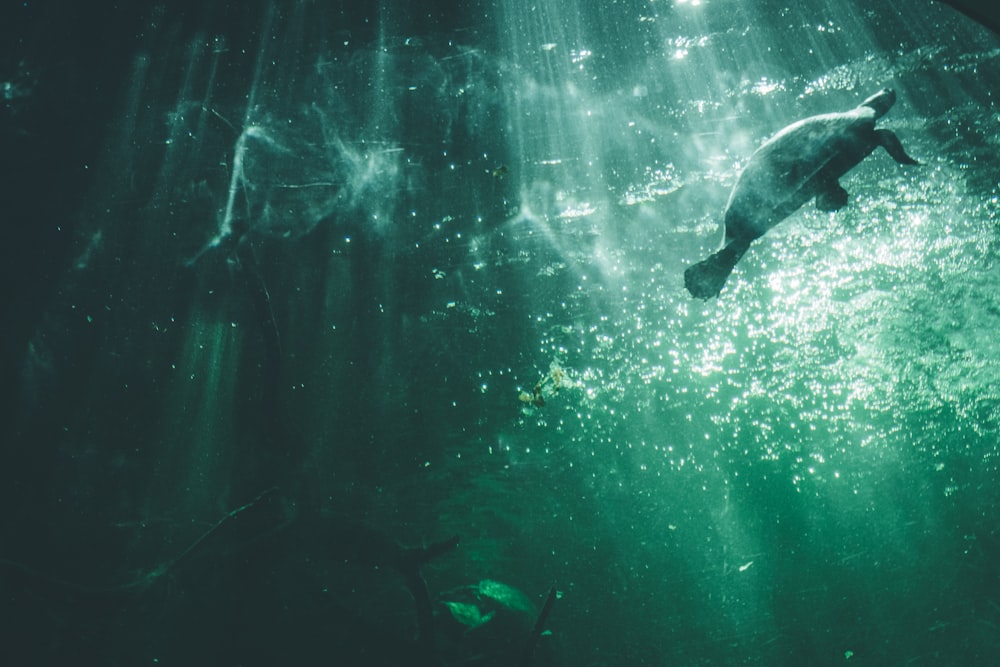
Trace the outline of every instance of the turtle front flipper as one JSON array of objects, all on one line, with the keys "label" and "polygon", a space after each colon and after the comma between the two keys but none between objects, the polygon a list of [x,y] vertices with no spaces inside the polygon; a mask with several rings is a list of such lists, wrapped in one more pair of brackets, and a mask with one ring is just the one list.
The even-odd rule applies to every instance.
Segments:
[{"label": "turtle front flipper", "polygon": [[918,165],[921,164],[906,153],[899,139],[893,132],[886,130],[876,130],[875,133],[878,144],[884,147],[891,157],[900,164]]},{"label": "turtle front flipper", "polygon": [[830,212],[836,211],[843,207],[847,204],[849,197],[848,192],[834,180],[821,188],[816,197],[816,205],[819,210]]},{"label": "turtle front flipper", "polygon": [[706,299],[717,297],[736,264],[749,247],[751,241],[743,239],[733,239],[721,249],[704,260],[689,267],[684,271],[685,286],[694,298]]}]

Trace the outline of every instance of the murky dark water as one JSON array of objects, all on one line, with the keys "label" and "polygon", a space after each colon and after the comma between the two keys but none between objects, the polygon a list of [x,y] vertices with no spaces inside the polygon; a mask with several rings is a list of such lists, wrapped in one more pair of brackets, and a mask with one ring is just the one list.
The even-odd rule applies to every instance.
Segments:
[{"label": "murky dark water", "polygon": [[[460,595],[485,595],[495,579],[524,592],[515,607],[531,622],[551,585],[560,590],[532,665],[983,664],[999,650],[1000,268],[998,264],[1000,40],[940,3],[754,3],[738,0],[604,3],[508,0],[443,11],[381,5],[346,10],[318,3],[111,15],[97,34],[129,34],[119,54],[73,61],[73,43],[20,41],[4,52],[3,140],[9,154],[63,157],[50,168],[68,184],[60,200],[32,158],[12,194],[12,221],[39,226],[12,292],[9,418],[3,429],[2,625],[11,629],[13,664],[52,664],[73,655],[100,664],[403,664],[432,664],[414,643],[415,605],[378,542],[359,557],[355,521],[408,546],[460,536],[459,546],[422,567],[431,597],[472,623]],[[894,87],[899,100],[881,121],[923,165],[901,167],[879,148],[843,179],[849,205],[834,214],[806,206],[752,245],[717,300],[693,300],[684,289],[683,268],[717,248],[728,193],[753,150],[784,125],[814,114],[849,110],[882,87]],[[95,62],[118,64],[84,95],[95,123],[46,137],[45,113],[60,119],[58,89]],[[502,642],[437,650],[444,664],[518,664]],[[26,7],[16,27],[30,33],[46,15]],[[521,647],[529,621],[504,639]]]}]

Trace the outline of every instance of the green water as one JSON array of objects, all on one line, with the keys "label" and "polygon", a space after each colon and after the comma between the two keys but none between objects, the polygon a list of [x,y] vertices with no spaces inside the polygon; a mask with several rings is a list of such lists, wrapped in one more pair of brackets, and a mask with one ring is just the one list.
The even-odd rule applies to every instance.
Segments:
[{"label": "green water", "polygon": [[[548,622],[553,653],[566,665],[981,665],[1000,650],[1000,492],[1000,268],[998,264],[1000,40],[939,3],[751,3],[741,0],[606,3],[498,1],[439,15],[384,4],[352,14],[307,3],[256,12],[237,36],[203,30],[184,40],[155,12],[109,124],[103,155],[76,217],[74,250],[24,356],[6,500],[34,509],[7,522],[1,555],[58,578],[101,588],[127,582],[178,556],[219,519],[273,485],[295,501],[361,520],[409,545],[459,535],[460,547],[425,572],[432,593],[491,578],[517,587],[539,607],[551,585],[562,592]],[[692,300],[683,287],[683,268],[717,248],[727,195],[753,149],[783,126],[813,114],[847,110],[886,85],[899,99],[879,125],[896,133],[921,167],[901,167],[880,149],[842,179],[850,203],[835,215],[806,206],[753,245],[716,301]],[[412,630],[411,603],[392,578],[333,581],[359,575],[282,545],[277,536],[265,589],[291,567],[394,638]],[[167,597],[151,620],[114,617],[79,641],[91,647],[123,629],[144,639],[100,654],[135,664],[175,664],[206,652],[178,649],[169,623],[205,589],[181,583],[183,598]],[[270,588],[266,594],[311,620],[322,637],[322,608]],[[267,642],[308,663],[326,660],[321,640],[295,651],[277,628]],[[214,598],[213,616],[240,615]],[[244,231],[248,242],[235,252],[225,244]],[[354,647],[343,647],[346,665],[362,659]]]}]

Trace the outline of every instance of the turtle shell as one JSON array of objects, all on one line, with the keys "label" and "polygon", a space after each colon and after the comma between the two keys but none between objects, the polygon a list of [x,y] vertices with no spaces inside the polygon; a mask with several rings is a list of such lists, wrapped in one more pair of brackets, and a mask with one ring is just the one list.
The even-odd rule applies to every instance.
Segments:
[{"label": "turtle shell", "polygon": [[726,237],[752,240],[762,235],[815,196],[837,185],[837,180],[873,151],[877,143],[874,126],[878,113],[867,105],[845,112],[820,115],[804,119],[786,127],[762,145],[751,157],[732,190],[725,212]]}]

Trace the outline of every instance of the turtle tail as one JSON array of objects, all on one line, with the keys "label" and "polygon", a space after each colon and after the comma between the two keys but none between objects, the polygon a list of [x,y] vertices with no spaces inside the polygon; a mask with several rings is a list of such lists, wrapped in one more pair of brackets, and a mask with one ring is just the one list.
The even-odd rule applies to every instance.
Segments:
[{"label": "turtle tail", "polygon": [[751,241],[744,239],[733,239],[718,251],[706,259],[687,268],[684,273],[685,286],[694,298],[708,299],[718,296],[736,264],[750,246]]}]

